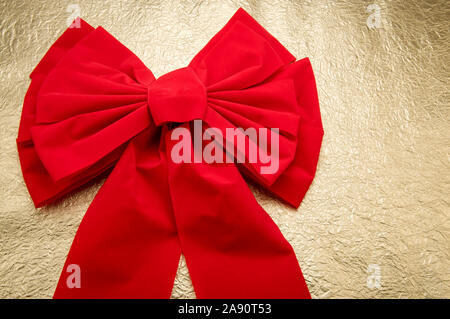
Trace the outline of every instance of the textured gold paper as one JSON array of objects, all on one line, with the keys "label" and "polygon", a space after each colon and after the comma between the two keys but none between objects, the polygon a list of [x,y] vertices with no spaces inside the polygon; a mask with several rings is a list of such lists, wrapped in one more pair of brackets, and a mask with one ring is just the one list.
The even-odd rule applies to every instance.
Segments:
[{"label": "textured gold paper", "polygon": [[[23,99],[29,84],[29,74],[50,46],[65,29],[78,8],[82,17],[93,26],[101,25],[135,53],[158,76],[185,65],[227,21],[240,6],[245,9],[299,58],[310,57],[316,76],[325,134],[316,177],[300,208],[295,211],[257,189],[253,189],[258,200],[273,218],[294,248],[313,298],[375,298],[450,297],[450,230],[449,187],[450,183],[449,68],[449,36],[450,2],[446,0],[348,1],[303,0],[225,1],[110,1],[0,0],[0,42],[0,297],[51,297],[76,230],[89,204],[103,181],[98,181],[54,205],[37,210],[33,206],[22,178],[15,144]],[[195,297],[186,266],[182,260],[173,291],[173,298]]]}]

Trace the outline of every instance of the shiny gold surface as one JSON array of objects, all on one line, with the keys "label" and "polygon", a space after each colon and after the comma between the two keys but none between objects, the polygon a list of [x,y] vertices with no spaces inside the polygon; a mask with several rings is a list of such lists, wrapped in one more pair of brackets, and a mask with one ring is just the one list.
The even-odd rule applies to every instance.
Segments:
[{"label": "shiny gold surface", "polygon": [[[103,181],[99,181],[52,206],[38,210],[34,209],[21,175],[15,143],[23,98],[29,83],[28,75],[50,46],[63,31],[74,7],[69,5],[78,3],[82,18],[94,26],[101,25],[128,47],[158,76],[185,65],[227,21],[240,5],[245,9],[284,44],[298,59],[309,55],[316,75],[325,133],[316,179],[298,211],[291,209],[254,188],[257,199],[275,220],[294,249],[314,298],[450,297],[450,228],[449,189],[450,179],[449,42],[450,2],[446,0],[350,1],[301,0],[227,1],[53,1],[1,0],[0,82],[0,297],[51,297],[75,232],[86,209]],[[186,266],[182,260],[173,291],[173,298],[195,297]]]}]

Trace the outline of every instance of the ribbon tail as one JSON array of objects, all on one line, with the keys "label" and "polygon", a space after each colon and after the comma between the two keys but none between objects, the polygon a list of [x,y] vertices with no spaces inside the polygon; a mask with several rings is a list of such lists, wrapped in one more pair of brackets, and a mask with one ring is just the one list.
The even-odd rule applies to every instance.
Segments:
[{"label": "ribbon tail", "polygon": [[[197,298],[311,298],[297,260],[295,253],[274,222],[258,203],[234,163],[176,163],[168,160],[168,173],[172,205],[179,235],[182,252],[185,257]],[[166,134],[166,149],[169,155],[175,142],[171,140],[170,134]]]},{"label": "ribbon tail", "polygon": [[80,225],[71,248],[53,298],[170,298],[181,252],[170,201],[167,180],[167,167],[166,160],[160,157],[159,144],[160,130],[147,129],[133,139],[127,147],[118,163],[96,196]]}]

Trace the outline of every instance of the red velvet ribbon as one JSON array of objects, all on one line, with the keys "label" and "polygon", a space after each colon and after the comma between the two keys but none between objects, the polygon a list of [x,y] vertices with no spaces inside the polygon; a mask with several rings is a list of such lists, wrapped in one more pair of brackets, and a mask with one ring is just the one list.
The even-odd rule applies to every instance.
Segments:
[{"label": "red velvet ribbon", "polygon": [[[310,298],[309,292],[293,250],[272,220],[256,201],[242,176],[249,178],[292,206],[298,207],[314,177],[323,133],[314,75],[308,58],[298,61],[272,36],[243,10],[239,9],[227,24],[194,58],[188,67],[176,70],[156,79],[148,68],[130,51],[101,27],[95,29],[82,20],[80,28],[69,28],[52,46],[30,76],[32,80],[25,98],[17,143],[24,179],[36,207],[47,205],[105,172],[111,172],[85,215],[75,237],[55,292],[54,298],[166,298],[170,296],[181,253],[184,253],[197,298]],[[192,120],[201,119],[206,126],[223,130],[227,128],[279,128],[279,169],[272,174],[261,174],[261,163],[175,163],[169,155],[175,142],[171,138],[172,129],[182,126],[192,131]],[[80,287],[68,285],[71,264],[80,269]],[[226,140],[232,147],[237,147],[234,140]],[[258,143],[245,137],[248,143]]]}]

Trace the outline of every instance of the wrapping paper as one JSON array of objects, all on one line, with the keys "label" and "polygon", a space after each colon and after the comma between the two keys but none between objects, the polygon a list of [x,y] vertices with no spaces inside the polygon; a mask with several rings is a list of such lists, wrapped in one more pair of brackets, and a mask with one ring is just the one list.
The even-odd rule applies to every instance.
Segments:
[{"label": "wrapping paper", "polygon": [[[309,56],[315,73],[325,134],[315,180],[298,210],[291,209],[256,187],[252,189],[258,201],[270,214],[294,249],[313,298],[377,298],[450,297],[450,228],[448,196],[449,174],[449,97],[448,93],[449,63],[449,24],[450,6],[447,1],[205,1],[90,1],[1,1],[0,76],[0,298],[51,298],[71,243],[82,217],[104,179],[100,178],[74,194],[49,207],[34,209],[21,175],[15,142],[23,99],[29,83],[28,75],[50,46],[77,14],[94,26],[101,25],[137,55],[158,76],[184,66],[228,20],[239,6],[243,7],[298,58]],[[173,298],[195,298],[186,265],[182,259],[172,294]]]}]

